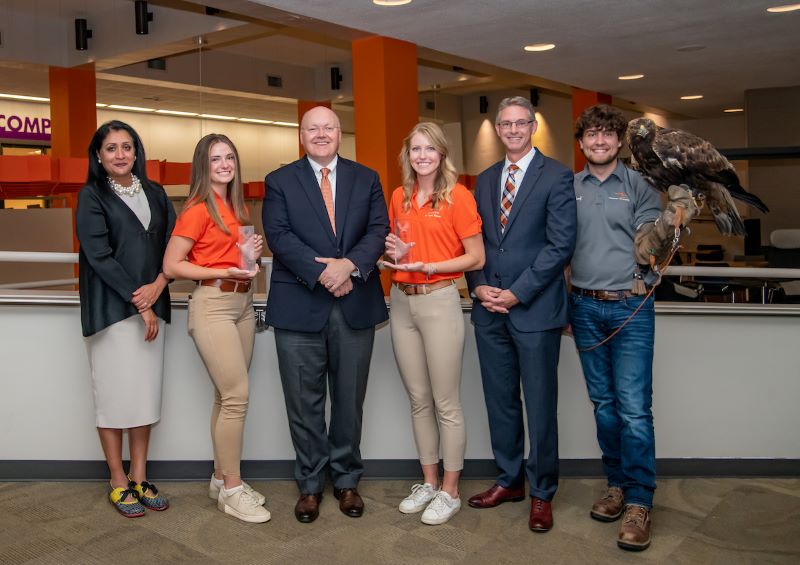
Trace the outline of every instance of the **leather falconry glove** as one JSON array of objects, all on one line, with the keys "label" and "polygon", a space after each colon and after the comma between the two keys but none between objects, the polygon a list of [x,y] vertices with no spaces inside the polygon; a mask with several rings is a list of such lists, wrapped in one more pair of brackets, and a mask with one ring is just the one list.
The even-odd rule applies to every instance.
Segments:
[{"label": "leather falconry glove", "polygon": [[637,263],[645,265],[659,264],[667,258],[672,248],[676,227],[682,232],[692,219],[700,213],[688,186],[684,185],[671,185],[668,190],[668,204],[654,224],[643,225],[636,234],[634,250]]}]

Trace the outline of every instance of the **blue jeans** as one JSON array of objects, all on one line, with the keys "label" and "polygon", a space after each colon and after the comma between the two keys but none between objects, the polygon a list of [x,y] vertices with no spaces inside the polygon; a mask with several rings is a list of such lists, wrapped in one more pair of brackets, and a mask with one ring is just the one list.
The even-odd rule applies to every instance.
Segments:
[{"label": "blue jeans", "polygon": [[[651,509],[655,487],[655,443],[652,410],[652,368],[655,325],[652,295],[634,318],[609,342],[588,352],[579,352],[589,397],[594,405],[598,442],[603,455],[602,459],[609,486],[617,486],[623,489],[626,504],[637,504]],[[625,321],[642,302],[644,297],[632,297],[618,301],[603,301],[570,293],[570,317],[576,345],[579,350],[588,348],[604,339]]]}]

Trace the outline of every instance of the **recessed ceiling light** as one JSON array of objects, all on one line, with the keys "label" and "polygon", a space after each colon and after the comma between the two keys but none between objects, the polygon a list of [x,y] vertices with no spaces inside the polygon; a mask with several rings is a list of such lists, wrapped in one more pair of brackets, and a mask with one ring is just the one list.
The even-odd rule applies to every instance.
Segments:
[{"label": "recessed ceiling light", "polygon": [[30,101],[43,102],[48,102],[51,100],[48,98],[22,95],[8,94],[0,93],[0,98],[1,98]]},{"label": "recessed ceiling light", "polygon": [[274,121],[268,120],[249,118],[238,118],[238,121],[250,123],[265,124],[272,124],[273,122]]},{"label": "recessed ceiling light", "polygon": [[537,44],[526,45],[524,48],[525,51],[534,52],[539,52],[551,50],[555,48],[555,44],[549,43],[541,43]]},{"label": "recessed ceiling light", "polygon": [[461,82],[469,80],[467,79],[469,78],[465,75],[460,75],[457,79],[457,81]]},{"label": "recessed ceiling light", "polygon": [[630,75],[623,75],[618,77],[619,80],[635,80],[639,79],[644,78],[645,74],[634,74]]},{"label": "recessed ceiling light", "polygon": [[382,6],[389,6],[387,7],[399,6],[409,4],[413,1],[411,0],[372,0],[375,5]]},{"label": "recessed ceiling light", "polygon": [[197,116],[197,113],[181,111],[168,110],[162,109],[158,109],[160,110],[156,110],[156,113],[161,114],[173,115],[180,116]]},{"label": "recessed ceiling light", "polygon": [[109,105],[108,108],[120,110],[140,112],[155,112],[155,109],[151,108],[120,105]]},{"label": "recessed ceiling light", "polygon": [[279,121],[275,121],[274,124],[275,125],[291,127],[297,127],[300,125],[297,123]]},{"label": "recessed ceiling light", "polygon": [[681,96],[680,99],[683,100],[695,100],[702,99],[704,95],[700,95],[698,94],[696,95],[691,95]]},{"label": "recessed ceiling light", "polygon": [[679,47],[676,50],[680,52],[687,52],[696,51],[700,50],[705,49],[706,46],[701,44],[689,44],[691,45],[687,45]]},{"label": "recessed ceiling light", "polygon": [[730,108],[722,110],[726,113],[735,113],[742,112],[745,110],[742,108]]},{"label": "recessed ceiling light", "polygon": [[800,10],[800,4],[791,4],[789,5],[784,5],[771,7],[766,10],[771,13],[782,13]]},{"label": "recessed ceiling light", "polygon": [[199,114],[199,117],[208,119],[225,120],[237,120],[237,118],[235,117],[221,115],[207,114]]}]

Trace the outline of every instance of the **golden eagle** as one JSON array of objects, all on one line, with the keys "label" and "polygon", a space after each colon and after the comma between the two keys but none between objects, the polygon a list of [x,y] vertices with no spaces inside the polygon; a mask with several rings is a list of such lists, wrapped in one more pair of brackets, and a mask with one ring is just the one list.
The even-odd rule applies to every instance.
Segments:
[{"label": "golden eagle", "polygon": [[656,189],[666,192],[671,185],[684,185],[689,187],[694,197],[707,203],[719,231],[724,235],[745,235],[745,227],[731,197],[742,201],[764,212],[768,212],[767,206],[756,196],[746,191],[741,185],[734,168],[728,160],[718,152],[712,144],[690,133],[681,130],[661,128],[648,118],[638,118],[629,122],[626,137],[626,141],[636,162],[634,166]]}]

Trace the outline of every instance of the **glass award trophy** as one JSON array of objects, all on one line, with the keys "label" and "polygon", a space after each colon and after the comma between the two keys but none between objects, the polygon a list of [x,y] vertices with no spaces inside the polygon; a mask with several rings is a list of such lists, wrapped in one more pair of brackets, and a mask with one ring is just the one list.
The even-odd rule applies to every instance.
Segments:
[{"label": "glass award trophy", "polygon": [[238,232],[239,264],[240,269],[250,272],[254,271],[256,268],[257,257],[255,257],[254,236],[254,226],[249,225],[245,226],[240,226]]},{"label": "glass award trophy", "polygon": [[411,223],[407,220],[398,220],[395,220],[394,234],[399,240],[396,244],[392,259],[395,264],[407,264],[413,262],[413,246],[409,245],[413,240],[411,229]]}]

